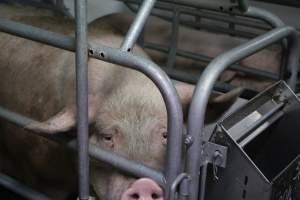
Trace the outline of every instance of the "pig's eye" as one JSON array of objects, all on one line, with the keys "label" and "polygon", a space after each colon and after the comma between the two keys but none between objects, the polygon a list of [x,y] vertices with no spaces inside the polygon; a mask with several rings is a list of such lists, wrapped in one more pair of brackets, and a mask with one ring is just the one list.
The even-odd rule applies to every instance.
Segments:
[{"label": "pig's eye", "polygon": [[111,134],[104,134],[106,135],[102,135],[102,139],[105,141],[110,142],[112,141],[113,137]]},{"label": "pig's eye", "polygon": [[167,138],[168,134],[167,131],[163,131],[162,134],[162,141],[163,145],[166,145],[167,143]]},{"label": "pig's eye", "polygon": [[162,134],[163,138],[166,139],[167,139],[168,133],[167,135],[167,131],[164,131]]}]

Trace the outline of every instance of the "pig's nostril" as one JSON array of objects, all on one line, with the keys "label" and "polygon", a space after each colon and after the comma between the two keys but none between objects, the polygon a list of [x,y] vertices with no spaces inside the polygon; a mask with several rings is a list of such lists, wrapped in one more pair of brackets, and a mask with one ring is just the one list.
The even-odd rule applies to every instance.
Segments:
[{"label": "pig's nostril", "polygon": [[153,200],[160,198],[160,195],[156,193],[152,193],[151,197],[153,198],[151,199],[155,199]]},{"label": "pig's nostril", "polygon": [[132,198],[135,200],[135,199],[139,199],[139,194],[135,193],[131,195],[131,199]]}]

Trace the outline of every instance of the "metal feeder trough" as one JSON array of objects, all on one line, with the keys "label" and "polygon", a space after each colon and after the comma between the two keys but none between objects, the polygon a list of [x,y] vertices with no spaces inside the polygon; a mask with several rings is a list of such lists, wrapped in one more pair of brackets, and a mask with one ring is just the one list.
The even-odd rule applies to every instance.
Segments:
[{"label": "metal feeder trough", "polygon": [[[300,200],[300,134],[297,123],[300,123],[299,117],[300,109],[300,101],[284,82],[278,82],[260,94],[219,123],[210,138],[210,142],[222,145],[228,148],[226,168],[222,168],[212,167],[208,173],[206,198],[210,200]],[[293,119],[293,123],[286,123],[290,120]]]}]

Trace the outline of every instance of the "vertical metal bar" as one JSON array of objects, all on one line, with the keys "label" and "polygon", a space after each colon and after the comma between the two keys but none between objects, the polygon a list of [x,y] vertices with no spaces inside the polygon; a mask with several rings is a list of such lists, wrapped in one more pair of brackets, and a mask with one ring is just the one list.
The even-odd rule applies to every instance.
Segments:
[{"label": "vertical metal bar", "polygon": [[[207,67],[202,74],[197,84],[189,111],[188,122],[188,133],[193,139],[193,144],[188,148],[187,167],[187,173],[191,176],[190,193],[191,200],[197,200],[198,198],[199,181],[200,171],[200,161],[201,153],[203,148],[202,144],[203,140],[203,128],[206,108],[211,91],[215,82],[221,73],[230,65],[238,61],[279,40],[287,36],[297,44],[296,31],[290,27],[283,27],[281,28],[277,28],[265,34],[253,39],[246,43],[216,57]],[[295,55],[292,59],[299,60],[299,55]],[[294,68],[298,71],[298,66],[289,66]],[[293,48],[293,51],[298,51],[299,48]]]},{"label": "vertical metal bar", "polygon": [[95,58],[119,65],[128,67],[142,72],[153,81],[160,91],[161,93],[167,109],[168,127],[167,125],[168,130],[167,147],[167,153],[164,173],[166,178],[165,199],[171,200],[168,197],[171,186],[173,182],[177,177],[180,173],[182,169],[182,164],[183,126],[183,118],[182,107],[179,100],[177,92],[169,78],[161,68],[151,61],[134,55],[129,53],[111,48],[98,45],[97,47],[90,46],[90,56]]},{"label": "vertical metal bar", "polygon": [[[260,19],[270,24],[273,28],[280,27],[284,26],[285,25],[283,21],[278,17],[272,13],[263,9],[254,7],[251,6],[251,8],[250,6],[245,14],[244,12],[245,16],[246,16]],[[282,50],[281,65],[279,71],[279,79],[284,79],[287,71],[286,67],[288,64],[289,51],[288,50],[290,45],[287,40],[288,39],[283,39],[281,43]]]},{"label": "vertical metal bar", "polygon": [[131,51],[139,36],[150,13],[156,1],[157,0],[144,0],[144,1],[135,18],[129,29],[121,46],[121,50],[130,52]]},{"label": "vertical metal bar", "polygon": [[[0,184],[1,186],[10,190],[23,197],[27,199],[34,200],[51,200],[50,198],[39,192],[33,190],[27,186],[16,180],[4,174],[0,173]],[[2,198],[6,199],[5,198],[2,193]]]},{"label": "vertical metal bar", "polygon": [[87,62],[88,58],[87,51],[88,53],[87,36],[87,4],[86,0],[76,0],[75,5],[76,27],[76,87],[77,109],[77,130],[78,152],[78,159],[79,181],[79,200],[89,200],[89,168],[88,145],[88,83]]},{"label": "vertical metal bar", "polygon": [[167,62],[167,66],[170,70],[171,69],[173,68],[176,61],[177,47],[178,37],[179,21],[180,13],[175,6],[173,14],[174,14],[173,18],[172,27],[172,35],[170,43],[168,57]]}]

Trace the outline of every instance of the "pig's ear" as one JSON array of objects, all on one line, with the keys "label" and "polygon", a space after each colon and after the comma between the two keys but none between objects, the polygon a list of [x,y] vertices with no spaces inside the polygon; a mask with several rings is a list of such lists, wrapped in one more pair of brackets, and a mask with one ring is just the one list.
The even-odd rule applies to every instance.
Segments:
[{"label": "pig's ear", "polygon": [[185,120],[187,118],[188,110],[192,99],[195,86],[193,85],[181,82],[176,82],[175,85],[176,88],[182,105],[184,117]]},{"label": "pig's ear", "polygon": [[[25,129],[42,134],[54,134],[68,131],[74,128],[75,128],[77,122],[76,121],[76,107],[74,103],[69,105],[68,105],[55,115],[47,120],[43,122],[35,122],[31,123],[24,127]],[[97,101],[95,96],[91,95],[89,95],[89,108],[88,119],[89,123],[93,123],[95,120],[99,101]]]},{"label": "pig's ear", "polygon": [[240,87],[238,87],[226,93],[219,94],[215,93],[212,94],[209,100],[209,101],[206,112],[206,120],[205,118],[206,123],[212,122],[217,120],[220,116],[221,117],[224,112],[228,110],[241,94],[244,90],[244,88]]}]

